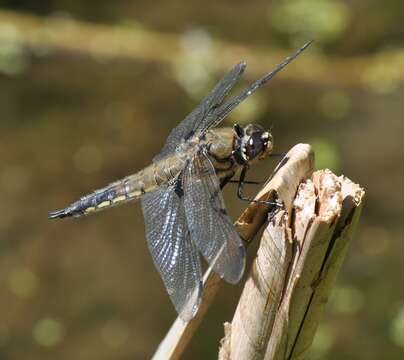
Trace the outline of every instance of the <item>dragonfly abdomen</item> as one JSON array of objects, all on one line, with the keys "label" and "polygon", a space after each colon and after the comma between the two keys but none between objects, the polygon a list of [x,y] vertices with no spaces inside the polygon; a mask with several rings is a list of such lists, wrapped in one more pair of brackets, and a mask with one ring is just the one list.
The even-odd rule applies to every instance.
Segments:
[{"label": "dragonfly abdomen", "polygon": [[50,213],[49,218],[77,217],[95,212],[129,200],[135,196],[130,196],[123,191],[124,185],[118,182],[105,187],[107,188],[100,189],[91,194],[85,196],[64,209]]},{"label": "dragonfly abdomen", "polygon": [[177,175],[179,171],[178,166],[183,163],[179,161],[162,160],[161,162],[152,164],[141,171],[109,185],[90,194],[83,197],[64,209],[49,213],[49,218],[79,217],[83,215],[86,215],[118,205],[132,200],[136,200],[146,193],[155,190],[157,187],[169,182],[173,176]]},{"label": "dragonfly abdomen", "polygon": [[129,201],[138,199],[147,191],[151,191],[155,188],[151,186],[146,187],[144,179],[144,171],[142,171],[133,175],[113,183],[104,188],[97,190],[90,194],[83,197],[64,209],[49,213],[49,218],[80,217],[78,216],[86,215],[118,205]]}]

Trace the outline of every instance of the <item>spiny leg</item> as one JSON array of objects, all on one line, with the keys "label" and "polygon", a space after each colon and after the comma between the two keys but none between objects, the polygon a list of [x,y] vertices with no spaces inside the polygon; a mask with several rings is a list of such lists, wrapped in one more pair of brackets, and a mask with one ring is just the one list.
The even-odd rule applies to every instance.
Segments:
[{"label": "spiny leg", "polygon": [[272,153],[268,156],[273,157],[283,157],[287,154],[285,153]]},{"label": "spiny leg", "polygon": [[[248,181],[246,180],[242,183],[247,184],[258,185],[264,183],[264,181]],[[229,180],[228,183],[234,183],[239,184],[240,182],[240,180]]]},{"label": "spiny leg", "polygon": [[[247,184],[258,185],[263,183],[266,181],[259,181],[243,180],[243,184]],[[279,157],[283,158],[286,154],[287,153],[272,153],[268,156],[275,157]],[[226,183],[235,183],[239,184],[240,182],[240,180],[232,180],[228,179],[230,180],[226,180]]]},{"label": "spiny leg", "polygon": [[247,197],[243,195],[243,187],[245,183],[247,183],[245,180],[245,176],[248,168],[246,165],[242,170],[240,174],[240,177],[238,183],[237,195],[240,200],[245,201],[252,203],[251,202],[279,207],[283,206],[279,203],[275,201],[260,200],[256,200],[252,198]]}]

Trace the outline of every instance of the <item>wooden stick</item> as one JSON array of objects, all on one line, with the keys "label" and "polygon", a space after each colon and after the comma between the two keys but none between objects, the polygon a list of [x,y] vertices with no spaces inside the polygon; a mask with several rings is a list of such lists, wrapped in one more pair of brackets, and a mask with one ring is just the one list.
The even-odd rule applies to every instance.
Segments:
[{"label": "wooden stick", "polygon": [[336,279],[360,214],[364,190],[344,177],[337,177],[328,170],[315,172],[312,178],[302,183],[294,201],[293,211],[279,211],[269,222],[262,236],[261,243],[235,313],[232,324],[225,324],[225,334],[219,354],[219,359],[269,359],[302,359],[306,357],[314,336],[324,306]]},{"label": "wooden stick", "polygon": [[[263,188],[256,197],[256,199],[264,200],[278,198],[285,204],[286,208],[291,209],[294,196],[300,182],[311,176],[313,169],[314,157],[310,146],[305,144],[298,144],[292,148],[281,162],[276,171],[274,176],[265,184]],[[222,281],[217,274],[208,272],[204,277],[204,292],[202,302],[196,317],[186,324],[178,317],[174,323],[160,345],[153,359],[178,359],[184,351],[200,322],[205,315],[209,306],[213,301]],[[251,241],[266,221],[269,207],[263,204],[251,203],[236,222],[235,225],[240,235],[247,246]]]}]

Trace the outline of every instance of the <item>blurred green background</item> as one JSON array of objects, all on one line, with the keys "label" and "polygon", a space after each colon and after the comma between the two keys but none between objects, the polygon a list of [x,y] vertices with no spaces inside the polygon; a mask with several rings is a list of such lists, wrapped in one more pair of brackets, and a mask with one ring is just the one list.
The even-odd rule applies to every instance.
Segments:
[{"label": "blurred green background", "polygon": [[[403,109],[404,85],[404,2],[400,0],[373,1],[323,0],[197,2],[181,0],[165,1],[14,0],[1,2],[0,15],[0,359],[145,359],[151,356],[176,315],[147,251],[140,204],[131,204],[79,220],[47,221],[47,214],[112,181],[141,169],[159,151],[170,129],[176,125],[229,67],[243,59],[249,64],[243,81],[253,81],[310,38],[316,43],[227,119],[225,124],[255,122],[272,128],[277,152],[284,152],[298,142],[309,142],[315,147],[318,168],[328,167],[364,186],[367,194],[362,219],[312,348],[312,359],[404,359],[404,245],[403,236],[404,132]],[[185,358],[202,359],[215,358],[223,332],[222,321],[230,321],[241,288],[226,284],[195,337]],[[246,205],[236,199],[234,186],[228,185],[224,197],[234,219]],[[254,178],[265,179],[276,164],[273,159],[255,168]]]}]

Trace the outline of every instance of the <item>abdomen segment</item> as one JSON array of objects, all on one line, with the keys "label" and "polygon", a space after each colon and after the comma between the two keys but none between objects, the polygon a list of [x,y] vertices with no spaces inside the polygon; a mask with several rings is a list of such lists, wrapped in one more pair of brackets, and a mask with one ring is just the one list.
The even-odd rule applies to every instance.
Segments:
[{"label": "abdomen segment", "polygon": [[77,217],[85,215],[133,200],[139,199],[145,193],[153,191],[159,186],[167,183],[180,172],[183,162],[179,159],[176,161],[165,159],[158,163],[154,163],[135,174],[113,183],[88,195],[83,197],[64,209],[49,213],[49,219],[71,217]]},{"label": "abdomen segment", "polygon": [[93,213],[97,211],[109,208],[113,206],[118,205],[131,200],[135,200],[145,193],[155,189],[156,184],[146,180],[151,180],[147,173],[153,170],[149,167],[140,172],[111,184],[90,194],[83,197],[64,209],[49,213],[49,219],[71,217],[77,217]]}]

